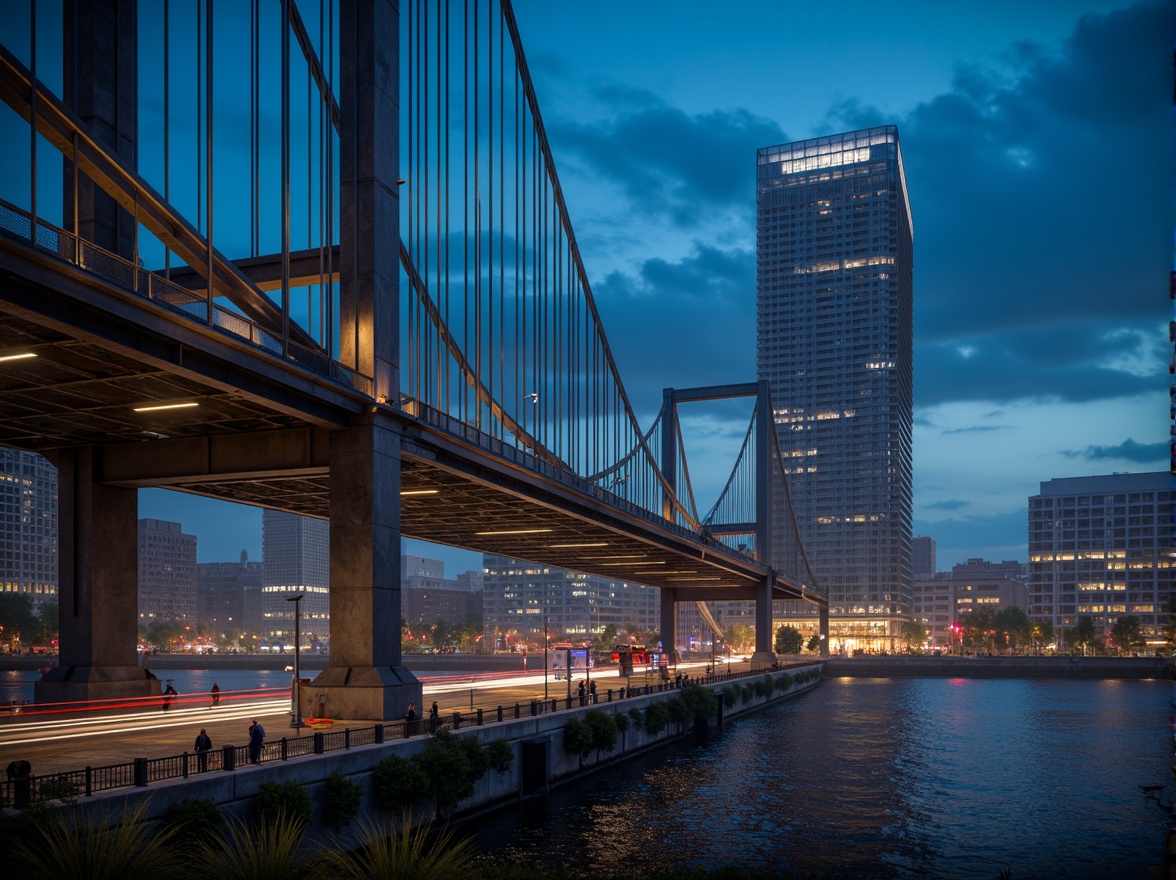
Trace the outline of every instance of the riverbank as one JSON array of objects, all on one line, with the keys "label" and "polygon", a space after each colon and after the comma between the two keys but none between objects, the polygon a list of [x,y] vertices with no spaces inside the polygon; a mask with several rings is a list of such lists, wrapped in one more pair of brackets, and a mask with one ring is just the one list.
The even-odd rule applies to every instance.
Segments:
[{"label": "riverbank", "polygon": [[1173,665],[1170,659],[1157,657],[979,656],[962,656],[865,655],[854,657],[833,657],[826,659],[825,678],[928,677],[1013,679],[1018,678],[1101,679],[1126,679],[1130,680],[1169,679],[1173,678]]}]

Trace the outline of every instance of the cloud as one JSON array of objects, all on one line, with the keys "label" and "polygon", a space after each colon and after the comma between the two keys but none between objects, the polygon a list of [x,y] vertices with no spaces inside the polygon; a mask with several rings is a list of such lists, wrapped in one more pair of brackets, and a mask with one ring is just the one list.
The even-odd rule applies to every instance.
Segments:
[{"label": "cloud", "polygon": [[1023,560],[1028,532],[1028,511],[1027,507],[985,516],[968,516],[932,521],[925,520],[916,516],[913,523],[913,534],[933,536],[936,541],[937,568],[942,571],[979,555],[976,548],[985,547],[989,561]]},{"label": "cloud", "polygon": [[1159,465],[1168,455],[1168,444],[1163,442],[1143,444],[1137,442],[1131,437],[1116,446],[1087,446],[1084,450],[1063,451],[1063,455],[1072,458],[1079,458],[1089,461],[1118,460],[1148,465]]},{"label": "cloud", "polygon": [[928,509],[941,510],[956,510],[964,508],[970,505],[970,502],[962,500],[945,500],[929,504],[924,506]]},{"label": "cloud", "polygon": [[[679,229],[696,230],[714,226],[716,210],[742,215],[745,236],[755,195],[751,162],[757,148],[788,140],[778,124],[742,109],[718,110],[692,116],[645,91],[613,84],[596,89],[595,96],[615,108],[611,118],[586,121],[562,119],[552,125],[553,135],[562,150],[594,176],[619,190],[626,202],[641,212],[644,221],[668,221]],[[740,222],[736,215],[727,222]]]},{"label": "cloud", "polygon": [[917,345],[915,355],[915,396],[919,405],[932,405],[952,400],[983,400],[1003,402],[1030,399],[1088,402],[1137,395],[1155,390],[1163,356],[1164,336],[1159,320],[1149,326],[1127,327],[1117,326],[1109,330],[1101,321],[1059,320],[1052,326],[1010,328],[1002,333],[959,336],[954,339]]},{"label": "cloud", "polygon": [[[1169,89],[1172,12],[1163,2],[1080,18],[1069,38],[1056,49],[1021,41],[986,63],[958,67],[951,88],[900,114],[887,114],[851,98],[829,107],[824,130],[845,130],[891,122],[899,124],[915,224],[915,400],[919,407],[954,400],[1096,401],[1136,396],[1151,390],[1166,355],[1164,326],[1172,212],[1166,186],[1172,156]],[[592,95],[611,109],[601,117],[556,120],[561,154],[620,196],[608,214],[614,220],[593,229],[583,238],[667,257],[619,266],[597,289],[603,298],[623,294],[628,309],[639,295],[663,299],[638,310],[662,321],[643,328],[675,348],[688,325],[719,326],[754,345],[749,329],[734,324],[753,315],[754,181],[751,159],[756,148],[788,140],[778,124],[739,108],[689,114],[646,90],[611,83],[596,87]],[[726,275],[712,284],[742,303],[694,295],[707,254],[704,241],[744,269],[738,289]],[[666,373],[647,342],[638,363]],[[696,244],[675,254],[668,239],[686,232]],[[713,346],[705,345],[685,368],[705,361]],[[617,224],[614,217],[630,214],[642,222]],[[643,249],[633,248],[633,237],[650,235]]]},{"label": "cloud", "polygon": [[660,406],[662,387],[682,388],[755,381],[755,261],[753,252],[738,249],[724,250],[696,243],[688,256],[675,262],[653,257],[641,264],[635,275],[616,271],[593,287],[602,318],[630,396]]},{"label": "cloud", "polygon": [[966,433],[999,431],[1008,429],[1007,426],[969,426],[969,427],[949,429],[942,432],[945,435]]},{"label": "cloud", "polygon": [[[1007,54],[1008,69],[960,68],[950,93],[930,99],[899,120],[916,227],[916,399],[923,404],[955,399],[1011,400],[1038,397],[1086,401],[1133,395],[1156,384],[1145,377],[1161,361],[1165,304],[1160,293],[1166,278],[1172,219],[1168,190],[1155,181],[1168,179],[1171,160],[1169,89],[1172,16],[1168,6],[1153,3],[1102,16],[1085,16],[1056,55],[1032,43],[1016,44]],[[851,102],[840,108],[844,123],[862,124],[878,116]]]}]

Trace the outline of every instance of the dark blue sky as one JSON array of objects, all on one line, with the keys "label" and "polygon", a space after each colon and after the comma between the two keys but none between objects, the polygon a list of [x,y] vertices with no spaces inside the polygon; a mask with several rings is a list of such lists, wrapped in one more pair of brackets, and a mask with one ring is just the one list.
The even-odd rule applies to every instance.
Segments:
[{"label": "dark blue sky", "polygon": [[[597,0],[589,5],[515,0],[517,17],[589,278],[630,396],[651,419],[663,388],[748,381],[755,373],[754,186],[756,147],[887,123],[899,125],[915,226],[915,532],[937,539],[941,569],[970,557],[1026,560],[1026,500],[1051,478],[1165,469],[1168,461],[1168,274],[1172,247],[1172,54],[1175,8],[1167,0],[1133,5],[1105,0],[991,0],[946,4],[926,2],[798,4],[680,0]],[[260,512],[159,492],[143,492],[140,515],[177,520],[198,536],[201,562],[260,555]],[[720,410],[702,410],[687,425],[692,474],[703,496],[724,479],[746,423]],[[409,552],[446,558],[448,575],[479,565],[477,556],[410,544]]]}]

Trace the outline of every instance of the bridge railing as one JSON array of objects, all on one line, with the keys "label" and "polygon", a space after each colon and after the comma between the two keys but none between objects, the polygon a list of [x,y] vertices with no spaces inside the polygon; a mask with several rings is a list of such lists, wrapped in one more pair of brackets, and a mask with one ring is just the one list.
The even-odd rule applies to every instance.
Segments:
[{"label": "bridge railing", "polygon": [[[274,357],[283,358],[282,340],[245,316],[209,301],[206,297],[176,284],[154,271],[146,269],[63,229],[38,219],[34,233],[32,214],[0,198],[0,234],[11,241],[35,248],[40,253],[49,255],[89,274],[196,323],[207,325],[229,334]],[[290,359],[300,366],[341,383],[369,396],[374,393],[373,379],[362,375],[329,358],[326,354],[288,340],[285,348]]]},{"label": "bridge railing", "polygon": [[[433,734],[441,730],[454,731],[473,726],[507,722],[627,699],[669,692],[690,685],[718,686],[737,680],[814,664],[814,659],[777,664],[769,669],[747,669],[724,673],[711,669],[703,676],[675,678],[637,685],[608,688],[592,697],[574,691],[567,695],[448,713],[435,719],[399,720],[340,730],[314,730],[311,736],[284,737],[263,744],[257,764],[271,763]],[[226,745],[200,755],[189,752],[157,758],[135,758],[129,762],[0,781],[0,809],[23,808],[33,802],[66,801],[122,788],[141,787],[168,780],[185,779],[216,772],[231,772],[250,765],[249,746]]]}]

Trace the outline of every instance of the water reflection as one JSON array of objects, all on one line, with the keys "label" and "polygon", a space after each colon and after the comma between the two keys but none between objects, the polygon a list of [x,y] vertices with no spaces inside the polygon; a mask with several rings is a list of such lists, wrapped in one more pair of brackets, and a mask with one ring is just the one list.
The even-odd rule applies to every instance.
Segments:
[{"label": "water reflection", "polygon": [[991,880],[1006,866],[1017,879],[1064,876],[1072,878],[1145,877],[1149,865],[1162,863],[1166,816],[1140,787],[1168,780],[1170,685],[1162,682],[1029,681],[838,679],[776,709],[737,722],[715,735],[615,767],[556,791],[551,797],[476,823],[478,842],[493,860],[531,860],[572,869],[606,871],[737,864],[876,878],[936,877]]}]

